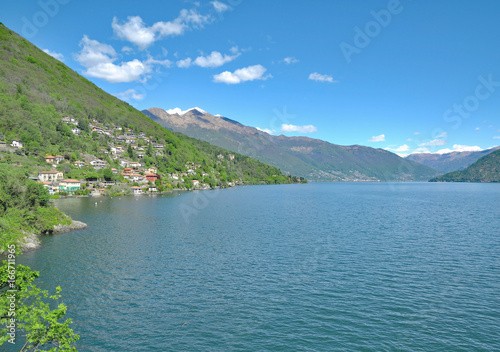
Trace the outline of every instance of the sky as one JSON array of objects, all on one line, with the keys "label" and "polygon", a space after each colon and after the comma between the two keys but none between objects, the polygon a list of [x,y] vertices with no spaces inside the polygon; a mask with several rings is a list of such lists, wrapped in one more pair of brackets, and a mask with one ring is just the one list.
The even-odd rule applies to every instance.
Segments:
[{"label": "sky", "polygon": [[500,144],[500,2],[496,0],[469,1],[455,0],[426,1],[396,0],[310,0],[294,1],[234,0],[198,1],[178,0],[106,1],[48,0],[3,1],[0,10],[1,22],[100,87],[140,110],[156,107],[165,109],[198,107],[214,115],[219,114],[276,135],[305,136],[343,145],[356,144],[385,149],[403,155],[418,152],[443,152],[486,149]]}]

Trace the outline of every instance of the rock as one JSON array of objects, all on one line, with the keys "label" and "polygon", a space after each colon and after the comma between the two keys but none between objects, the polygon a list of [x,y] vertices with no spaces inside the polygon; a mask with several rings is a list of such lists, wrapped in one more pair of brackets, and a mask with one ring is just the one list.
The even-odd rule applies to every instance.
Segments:
[{"label": "rock", "polygon": [[76,230],[80,230],[88,227],[88,225],[80,221],[73,220],[71,224],[69,225],[64,225],[58,224],[60,225],[55,225],[54,228],[53,234],[60,234]]},{"label": "rock", "polygon": [[39,248],[40,246],[41,245],[37,235],[33,234],[30,234],[23,238],[21,245],[20,243],[20,248],[21,252],[25,252],[34,250]]}]

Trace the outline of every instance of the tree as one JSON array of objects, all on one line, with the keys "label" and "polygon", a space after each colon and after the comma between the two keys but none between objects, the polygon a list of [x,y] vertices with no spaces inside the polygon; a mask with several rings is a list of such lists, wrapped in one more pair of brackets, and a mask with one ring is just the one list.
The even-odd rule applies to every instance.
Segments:
[{"label": "tree", "polygon": [[111,169],[108,168],[103,170],[103,176],[106,181],[110,181],[112,180],[114,175]]},{"label": "tree", "polygon": [[8,245],[9,261],[4,260],[0,269],[0,323],[3,328],[0,331],[0,345],[7,343],[15,343],[16,331],[25,332],[26,341],[19,351],[40,351],[40,348],[49,347],[52,352],[62,351],[67,352],[77,352],[76,348],[72,345],[80,338],[70,327],[71,319],[63,320],[67,310],[66,304],[60,303],[52,310],[47,300],[57,303],[60,297],[61,288],[57,286],[55,295],[49,296],[48,292],[38,288],[33,282],[39,276],[39,272],[33,271],[27,266],[19,265],[15,268],[10,260],[15,257],[16,250],[14,245]]}]

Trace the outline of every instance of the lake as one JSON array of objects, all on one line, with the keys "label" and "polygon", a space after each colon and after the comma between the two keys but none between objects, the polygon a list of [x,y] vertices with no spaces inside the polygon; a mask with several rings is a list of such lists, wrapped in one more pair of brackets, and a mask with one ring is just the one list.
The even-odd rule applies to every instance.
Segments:
[{"label": "lake", "polygon": [[489,351],[500,349],[500,184],[392,183],[312,183],[304,185],[246,186],[216,191],[180,192],[156,196],[66,199],[57,201],[57,206],[75,219],[88,223],[89,229],[60,235],[43,237],[42,249],[21,256],[18,261],[40,271],[39,286],[52,290],[59,284],[75,331],[82,336],[77,345],[80,351]]}]

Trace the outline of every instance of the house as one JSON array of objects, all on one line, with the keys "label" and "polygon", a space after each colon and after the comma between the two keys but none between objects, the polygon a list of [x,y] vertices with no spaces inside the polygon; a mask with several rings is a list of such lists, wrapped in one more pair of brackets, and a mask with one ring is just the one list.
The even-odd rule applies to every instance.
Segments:
[{"label": "house", "polygon": [[130,176],[131,180],[136,182],[141,183],[146,182],[146,181],[143,175],[139,174],[133,174],[131,175]]},{"label": "house", "polygon": [[194,187],[198,187],[200,183],[199,180],[192,180],[193,186]]},{"label": "house", "polygon": [[124,167],[128,167],[130,163],[131,162],[125,159],[121,159],[120,162],[120,166]]},{"label": "house", "polygon": [[95,159],[90,162],[90,164],[97,170],[99,170],[105,168],[107,164],[105,161],[99,159]]},{"label": "house", "polygon": [[233,154],[229,154],[228,156],[230,160],[234,160],[235,156]]},{"label": "house", "polygon": [[59,190],[62,191],[72,193],[78,190],[80,190],[80,182],[79,180],[71,179],[64,179],[66,180],[62,180],[59,184]]},{"label": "house", "polygon": [[220,154],[218,154],[217,157],[219,159],[224,159],[224,155]]},{"label": "house", "polygon": [[3,141],[0,141],[0,149],[4,149],[7,148],[7,143]]},{"label": "house", "polygon": [[142,188],[137,186],[135,186],[131,187],[132,190],[134,195],[143,194],[143,192]]},{"label": "house", "polygon": [[11,148],[12,147],[20,149],[23,148],[23,145],[21,141],[19,140],[13,140],[11,144]]},{"label": "house", "polygon": [[123,173],[131,174],[133,170],[131,169],[133,168],[124,168]]},{"label": "house", "polygon": [[125,178],[123,179],[130,180],[131,178],[131,174],[127,173],[121,173],[121,175]]},{"label": "house", "polygon": [[75,161],[74,164],[76,167],[81,168],[86,166],[85,162],[81,161]]},{"label": "house", "polygon": [[174,173],[171,173],[170,176],[173,180],[177,180],[179,179],[179,175]]},{"label": "house", "polygon": [[50,182],[44,182],[38,181],[43,184],[44,188],[46,188],[51,196],[52,195],[58,192],[58,188],[55,186]]},{"label": "house", "polygon": [[81,130],[77,127],[75,127],[71,129],[72,133],[76,135],[80,134]]},{"label": "house", "polygon": [[164,145],[162,144],[154,144],[153,147],[153,149],[163,149],[164,147]]},{"label": "house", "polygon": [[157,188],[153,186],[154,187],[149,187],[148,192],[154,193],[152,192],[158,192],[158,189]]},{"label": "house", "polygon": [[55,157],[50,155],[49,155],[45,157],[45,161],[50,164],[54,164],[55,162]]},{"label": "house", "polygon": [[58,163],[64,160],[64,156],[60,155],[56,155],[55,158],[55,162]]},{"label": "house", "polygon": [[63,179],[63,173],[59,171],[43,171],[38,173],[38,179],[43,182],[55,182]]},{"label": "house", "polygon": [[72,116],[66,116],[68,117],[63,117],[62,121],[67,124],[70,123],[74,124],[75,125],[79,124],[78,123],[78,121]]},{"label": "house", "polygon": [[144,158],[145,154],[144,152],[137,152],[137,157],[140,158]]},{"label": "house", "polygon": [[112,173],[116,175],[118,172],[119,171],[115,168],[111,168]]},{"label": "house", "polygon": [[154,183],[157,180],[161,180],[160,176],[157,174],[150,173],[146,173],[146,177],[147,181],[150,181]]},{"label": "house", "polygon": [[148,168],[147,172],[149,173],[156,174],[157,172],[157,168],[155,167],[152,167]]},{"label": "house", "polygon": [[129,166],[133,168],[137,168],[141,167],[141,163],[137,162],[131,162],[130,161]]}]

